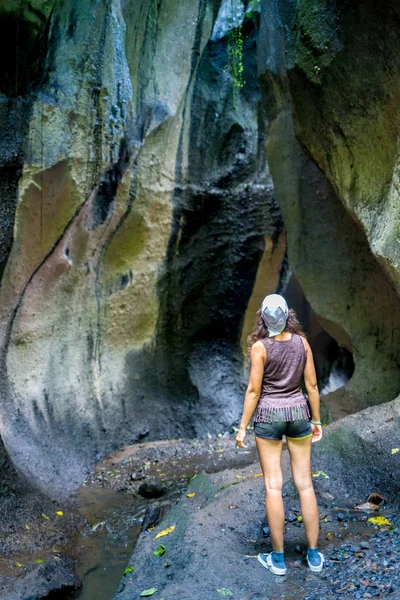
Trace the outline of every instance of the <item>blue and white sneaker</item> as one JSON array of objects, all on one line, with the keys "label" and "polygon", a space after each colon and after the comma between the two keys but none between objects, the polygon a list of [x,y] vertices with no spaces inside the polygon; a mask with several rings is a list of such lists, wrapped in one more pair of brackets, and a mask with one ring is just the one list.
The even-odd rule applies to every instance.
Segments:
[{"label": "blue and white sneaker", "polygon": [[272,552],[268,554],[262,553],[258,554],[258,561],[266,568],[274,574],[282,576],[287,574],[287,570],[286,566],[284,562],[281,562],[282,566],[277,566],[273,564],[272,557]]},{"label": "blue and white sneaker", "polygon": [[323,554],[319,552],[315,549],[307,550],[307,562],[309,569],[313,572],[317,573],[322,571],[325,560]]}]

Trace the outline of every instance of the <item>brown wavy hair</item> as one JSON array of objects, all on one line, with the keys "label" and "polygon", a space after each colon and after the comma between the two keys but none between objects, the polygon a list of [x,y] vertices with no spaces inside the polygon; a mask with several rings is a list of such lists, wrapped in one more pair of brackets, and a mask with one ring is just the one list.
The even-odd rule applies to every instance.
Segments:
[{"label": "brown wavy hair", "polygon": [[[252,333],[248,337],[247,341],[248,345],[248,349],[250,353],[250,351],[253,344],[261,339],[269,337],[269,332],[262,319],[261,311],[260,309],[257,313],[255,324]],[[288,314],[288,318],[284,330],[292,333],[300,335],[306,339],[306,336],[294,310],[290,309]]]}]

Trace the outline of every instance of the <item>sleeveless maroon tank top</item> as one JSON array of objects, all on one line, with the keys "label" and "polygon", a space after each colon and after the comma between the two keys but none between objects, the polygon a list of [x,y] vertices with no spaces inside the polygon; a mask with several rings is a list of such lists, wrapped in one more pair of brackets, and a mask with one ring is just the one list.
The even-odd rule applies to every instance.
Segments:
[{"label": "sleeveless maroon tank top", "polygon": [[269,422],[278,421],[279,414],[282,421],[293,421],[311,418],[307,403],[301,389],[301,382],[306,361],[306,352],[300,336],[292,332],[291,339],[280,341],[270,338],[259,340],[263,343],[267,355],[259,401],[254,414],[254,422]]}]

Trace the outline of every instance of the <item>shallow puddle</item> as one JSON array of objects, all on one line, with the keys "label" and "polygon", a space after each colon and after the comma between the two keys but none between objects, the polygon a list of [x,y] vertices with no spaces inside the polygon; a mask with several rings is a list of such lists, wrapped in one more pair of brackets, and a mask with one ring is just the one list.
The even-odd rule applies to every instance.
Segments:
[{"label": "shallow puddle", "polygon": [[[68,549],[64,549],[66,553],[75,557],[78,563],[77,574],[82,581],[82,589],[66,600],[110,600],[115,592],[126,568],[141,530],[142,519],[148,507],[156,503],[161,506],[170,505],[179,497],[188,484],[189,479],[199,472],[213,473],[229,468],[241,468],[256,461],[256,451],[253,442],[247,451],[237,451],[232,440],[214,440],[212,449],[204,448],[205,444],[194,441],[190,444],[192,450],[172,458],[149,460],[140,465],[146,473],[145,482],[158,480],[164,482],[167,487],[167,493],[160,499],[146,499],[125,491],[118,491],[112,486],[138,468],[137,450],[144,450],[146,445],[124,449],[112,456],[96,469],[97,478],[81,487],[78,494],[79,512],[86,520],[88,524],[86,531],[81,534]],[[148,443],[148,449],[159,451],[168,446],[167,442]],[[110,487],[101,487],[110,483]],[[101,481],[108,477],[108,482]]]}]

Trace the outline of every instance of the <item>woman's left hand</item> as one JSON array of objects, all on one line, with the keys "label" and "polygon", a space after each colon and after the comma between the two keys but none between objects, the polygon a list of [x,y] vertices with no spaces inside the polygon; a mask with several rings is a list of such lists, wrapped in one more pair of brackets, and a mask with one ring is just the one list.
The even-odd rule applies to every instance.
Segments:
[{"label": "woman's left hand", "polygon": [[241,428],[240,428],[236,437],[236,447],[241,448],[247,448],[247,446],[243,444],[246,436],[246,430]]}]

